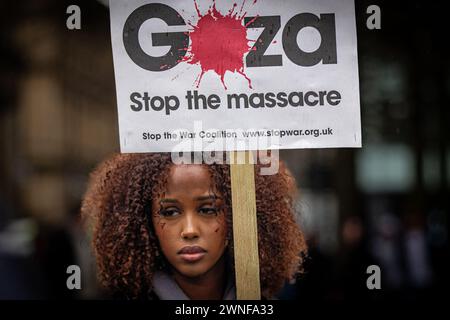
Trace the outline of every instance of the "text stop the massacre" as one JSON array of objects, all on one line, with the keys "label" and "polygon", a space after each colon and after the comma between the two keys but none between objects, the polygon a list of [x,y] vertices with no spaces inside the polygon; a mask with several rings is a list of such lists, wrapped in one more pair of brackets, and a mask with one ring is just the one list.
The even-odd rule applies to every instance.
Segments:
[{"label": "text stop the massacre", "polygon": [[[280,92],[255,93],[248,95],[244,93],[240,94],[228,94],[226,97],[226,109],[252,108],[256,109],[261,108],[288,107],[300,107],[307,106],[311,107],[322,106],[338,106],[342,98],[340,92],[336,90],[327,91],[323,91],[291,92],[290,93]],[[145,111],[164,111],[166,115],[170,115],[171,112],[179,109],[180,105],[180,99],[175,95],[160,97],[162,96],[150,96],[148,92],[139,93],[134,91],[130,96],[130,106],[131,110],[136,112]],[[200,94],[195,90],[187,92],[185,97],[188,110],[209,109],[218,109],[221,105],[222,101],[218,95],[214,94],[208,95]]]}]

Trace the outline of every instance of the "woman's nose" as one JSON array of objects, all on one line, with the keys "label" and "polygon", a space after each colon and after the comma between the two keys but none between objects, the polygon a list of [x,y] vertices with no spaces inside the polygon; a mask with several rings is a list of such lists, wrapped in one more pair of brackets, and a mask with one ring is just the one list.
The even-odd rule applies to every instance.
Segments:
[{"label": "woman's nose", "polygon": [[198,220],[195,216],[195,214],[187,213],[184,218],[181,234],[181,238],[188,240],[194,239],[199,237],[199,231]]}]

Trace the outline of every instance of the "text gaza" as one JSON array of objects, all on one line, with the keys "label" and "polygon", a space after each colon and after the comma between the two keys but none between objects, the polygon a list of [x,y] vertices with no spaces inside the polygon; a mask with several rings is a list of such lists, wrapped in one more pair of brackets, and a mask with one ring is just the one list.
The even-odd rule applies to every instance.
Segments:
[{"label": "text gaza", "polygon": [[[139,30],[143,23],[150,19],[161,19],[169,26],[186,26],[186,22],[178,11],[167,5],[159,3],[150,3],[142,6],[133,11],[127,19],[123,29],[123,40],[126,52],[135,64],[146,70],[159,72],[174,68],[186,55],[189,42],[189,34],[185,32],[164,32],[151,34],[152,46],[167,46],[171,49],[163,56],[156,57],[148,54],[143,50],[139,41]],[[335,14],[320,14],[320,17],[311,13],[299,13],[287,21],[282,32],[282,44],[284,52],[289,60],[297,65],[305,67],[313,66],[321,62],[325,64],[337,64]],[[263,28],[263,31],[246,57],[246,67],[252,67],[283,66],[283,55],[264,55],[281,27],[281,16],[273,16],[265,16],[247,17],[243,20],[247,28]],[[320,33],[321,41],[320,46],[313,52],[304,52],[297,43],[297,36],[304,27],[313,27]]]}]

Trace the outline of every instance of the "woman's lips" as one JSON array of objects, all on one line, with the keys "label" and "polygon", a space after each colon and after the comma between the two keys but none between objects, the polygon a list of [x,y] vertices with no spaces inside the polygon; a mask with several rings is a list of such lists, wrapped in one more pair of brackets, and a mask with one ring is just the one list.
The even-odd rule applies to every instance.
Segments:
[{"label": "woman's lips", "polygon": [[186,246],[179,250],[178,253],[182,259],[188,262],[195,262],[203,258],[206,253],[206,250],[201,247],[197,246]]}]

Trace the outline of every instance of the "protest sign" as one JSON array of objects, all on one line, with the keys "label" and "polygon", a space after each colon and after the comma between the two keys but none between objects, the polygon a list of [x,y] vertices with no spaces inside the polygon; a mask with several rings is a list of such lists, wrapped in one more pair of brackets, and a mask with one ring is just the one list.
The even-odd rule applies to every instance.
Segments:
[{"label": "protest sign", "polygon": [[361,138],[356,33],[354,6],[353,0],[288,0],[280,1],[250,0],[222,1],[168,0],[163,3],[140,0],[125,1],[111,0],[110,4],[112,41],[116,83],[121,152],[216,151],[344,147],[361,147]]}]

